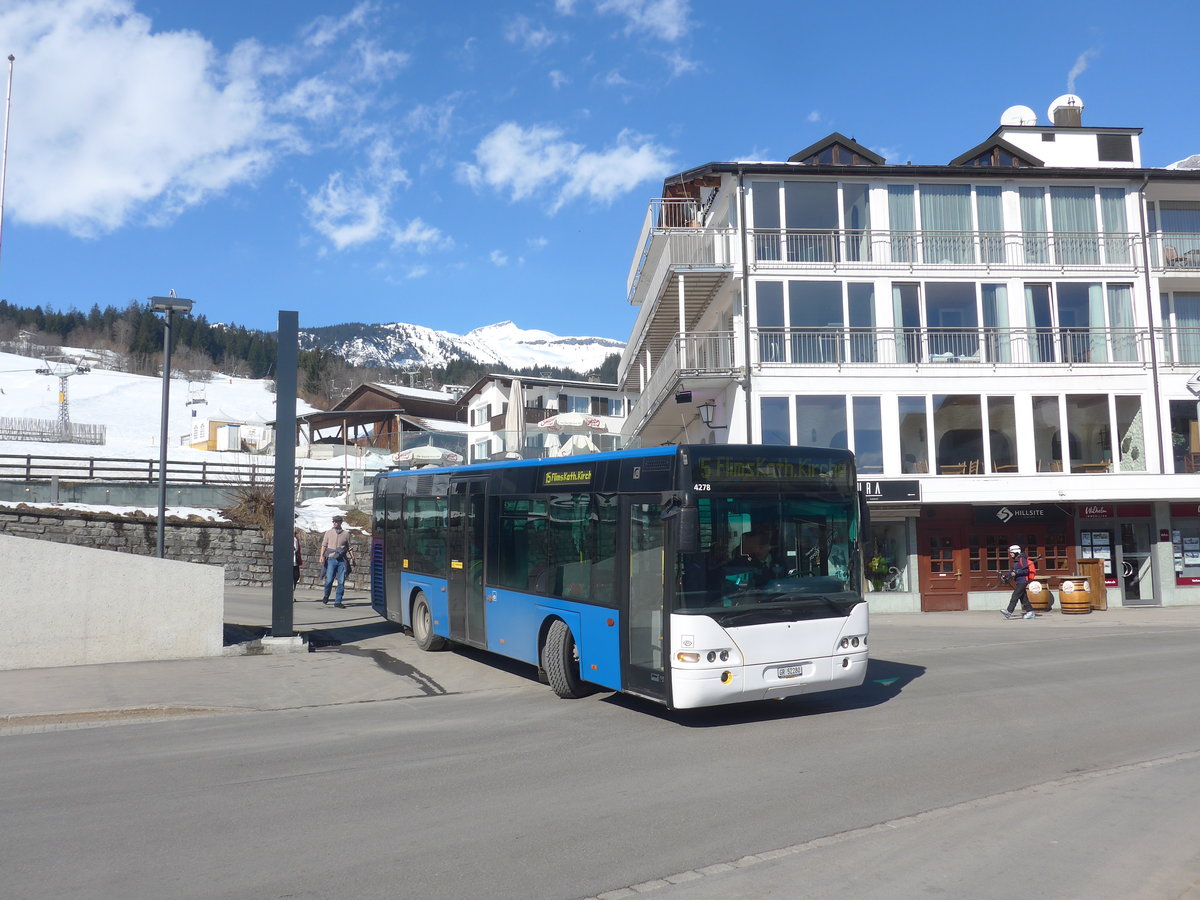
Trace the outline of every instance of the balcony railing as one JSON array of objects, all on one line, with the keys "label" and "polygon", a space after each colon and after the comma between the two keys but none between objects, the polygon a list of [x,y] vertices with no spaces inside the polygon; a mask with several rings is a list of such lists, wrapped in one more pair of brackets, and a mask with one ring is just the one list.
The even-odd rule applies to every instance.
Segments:
[{"label": "balcony railing", "polygon": [[791,365],[944,365],[948,364],[987,365],[1141,365],[1150,361],[1148,330],[1127,328],[986,328],[964,329],[936,328],[860,328],[824,327],[816,328],[760,328],[752,330],[752,353],[755,364],[765,367]]},{"label": "balcony railing", "polygon": [[1151,237],[1151,250],[1153,265],[1174,272],[1190,270],[1200,275],[1200,233],[1154,233]]},{"label": "balcony railing", "polygon": [[1176,327],[1159,329],[1157,333],[1160,339],[1160,362],[1166,365],[1195,365],[1200,363],[1200,327]]},{"label": "balcony railing", "polygon": [[848,229],[843,230],[755,229],[750,231],[754,264],[826,267],[844,265],[866,267],[929,265],[943,266],[1024,267],[1068,266],[1095,268],[1125,268],[1134,266],[1139,259],[1140,236],[1135,233],[994,232],[915,231]]},{"label": "balcony railing", "polygon": [[628,420],[636,423],[655,407],[661,394],[674,384],[679,375],[726,374],[732,372],[739,364],[735,351],[734,332],[697,332],[673,337],[647,377],[645,387],[631,405]]}]

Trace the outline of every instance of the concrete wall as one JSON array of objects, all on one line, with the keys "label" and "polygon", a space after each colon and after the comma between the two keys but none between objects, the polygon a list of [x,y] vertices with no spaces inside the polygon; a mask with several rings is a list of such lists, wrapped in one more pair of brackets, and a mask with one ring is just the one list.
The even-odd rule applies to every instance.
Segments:
[{"label": "concrete wall", "polygon": [[[157,524],[155,518],[121,516],[100,512],[26,507],[0,510],[0,534],[37,540],[116,551],[120,553],[157,557]],[[165,558],[223,567],[226,584],[242,586],[270,586],[272,578],[272,545],[259,530],[223,522],[191,522],[169,521],[164,526]],[[323,576],[316,564],[321,534],[309,533],[302,536],[302,552],[305,562],[301,575],[300,587],[318,587]],[[352,539],[359,562],[346,584],[355,591],[369,588],[369,537],[356,533]]]},{"label": "concrete wall", "polygon": [[143,660],[159,660],[216,656],[222,654],[224,575],[221,567],[117,553],[39,540],[0,536],[0,570],[7,572],[6,589],[0,597],[0,627],[5,635],[0,651],[0,669],[17,669]]}]

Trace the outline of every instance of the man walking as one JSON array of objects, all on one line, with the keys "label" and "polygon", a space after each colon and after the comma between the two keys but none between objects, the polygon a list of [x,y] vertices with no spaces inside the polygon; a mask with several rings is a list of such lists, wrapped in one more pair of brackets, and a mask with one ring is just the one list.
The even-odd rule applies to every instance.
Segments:
[{"label": "man walking", "polygon": [[1035,619],[1035,614],[1027,595],[1030,565],[1028,557],[1022,553],[1022,548],[1016,544],[1009,546],[1009,553],[1012,564],[1007,574],[1007,580],[1011,581],[1014,587],[1007,609],[1002,612],[1004,618],[1011,619],[1018,601],[1020,602],[1024,611],[1023,619]]},{"label": "man walking", "polygon": [[323,536],[318,557],[325,569],[324,585],[322,603],[329,604],[331,587],[336,577],[337,588],[334,606],[338,608],[344,608],[343,600],[345,580],[349,563],[353,561],[353,552],[350,542],[350,533],[342,528],[343,518],[339,515],[332,517],[332,527]]}]

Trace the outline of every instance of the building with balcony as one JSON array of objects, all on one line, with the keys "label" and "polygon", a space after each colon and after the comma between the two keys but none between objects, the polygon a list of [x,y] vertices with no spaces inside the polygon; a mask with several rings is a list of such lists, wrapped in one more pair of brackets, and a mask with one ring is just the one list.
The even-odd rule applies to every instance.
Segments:
[{"label": "building with balcony", "polygon": [[616,385],[589,381],[566,381],[559,379],[492,374],[481,378],[467,390],[460,401],[465,408],[468,428],[468,463],[503,458],[536,458],[619,449],[623,444],[622,430],[625,423],[626,398]]},{"label": "building with balcony", "polygon": [[619,369],[619,386],[632,396],[624,436],[639,443],[718,442],[810,445],[853,449],[873,512],[867,551],[888,561],[889,575],[869,597],[880,611],[995,609],[1008,601],[996,579],[1014,542],[1038,557],[1039,576],[1053,587],[1087,558],[1103,561],[1108,602],[1115,605],[1200,604],[1200,439],[1195,375],[1200,367],[1200,169],[1143,167],[1137,128],[1087,127],[1078,96],[1056,99],[1045,125],[1025,106],[1007,110],[994,134],[941,165],[891,164],[853,139],[836,133],[780,162],[713,162],[669,177],[645,217],[628,281],[628,298],[639,313]]}]

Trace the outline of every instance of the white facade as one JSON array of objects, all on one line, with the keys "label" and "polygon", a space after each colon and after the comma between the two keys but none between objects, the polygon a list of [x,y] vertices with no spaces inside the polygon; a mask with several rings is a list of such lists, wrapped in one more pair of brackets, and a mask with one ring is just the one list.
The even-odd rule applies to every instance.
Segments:
[{"label": "white facade", "polygon": [[999,608],[1009,597],[995,588],[1008,543],[1027,545],[1042,557],[1040,568],[1052,588],[1084,559],[1100,559],[1107,570],[1108,602],[1136,605],[1200,602],[1200,437],[1189,379],[1200,369],[1200,172],[1141,168],[1139,129],[1008,124],[946,166],[893,166],[852,140],[836,134],[781,163],[715,163],[668,178],[645,221],[629,279],[629,298],[640,312],[619,371],[620,386],[635,394],[624,433],[640,442],[747,442],[849,447],[855,451],[877,529],[870,549],[894,570],[870,598],[876,610]]}]

